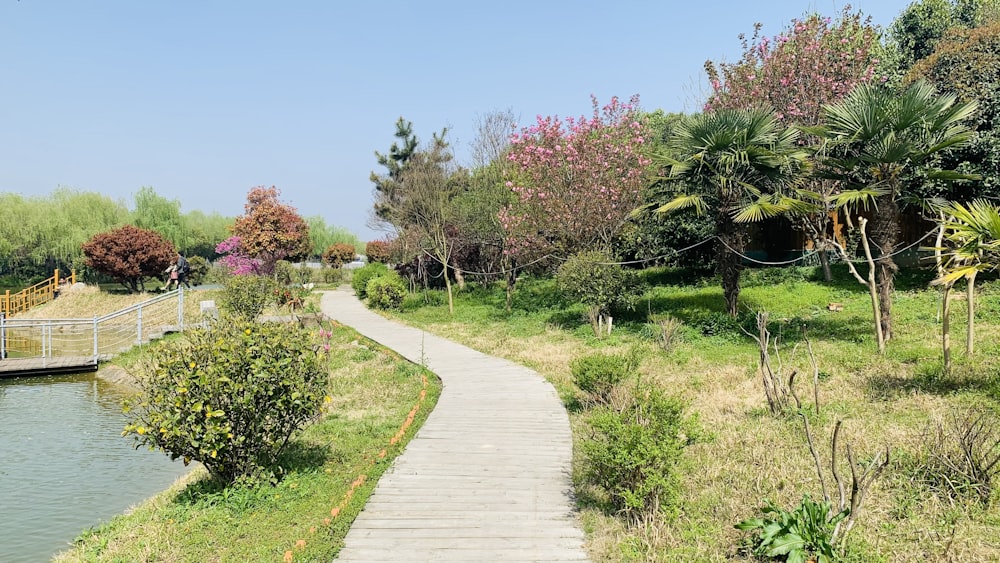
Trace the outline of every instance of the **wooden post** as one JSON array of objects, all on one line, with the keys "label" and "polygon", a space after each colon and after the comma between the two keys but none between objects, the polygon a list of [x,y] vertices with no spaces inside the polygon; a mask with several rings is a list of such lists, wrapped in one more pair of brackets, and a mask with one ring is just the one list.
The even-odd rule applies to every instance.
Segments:
[{"label": "wooden post", "polygon": [[10,315],[10,290],[6,290],[4,297],[4,306],[2,307],[2,311]]},{"label": "wooden post", "polygon": [[70,281],[70,285],[74,285],[76,282],[76,276],[75,269],[71,269]]}]

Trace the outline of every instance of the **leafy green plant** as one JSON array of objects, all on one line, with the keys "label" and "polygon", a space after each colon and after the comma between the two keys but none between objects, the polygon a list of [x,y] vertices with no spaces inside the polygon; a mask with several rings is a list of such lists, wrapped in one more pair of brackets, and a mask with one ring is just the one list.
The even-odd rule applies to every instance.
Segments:
[{"label": "leafy green plant", "polygon": [[599,353],[577,357],[571,362],[570,367],[574,382],[582,390],[588,393],[595,403],[606,404],[614,387],[629,377],[637,374],[638,362],[638,355],[634,352],[629,354],[609,354]]},{"label": "leafy green plant", "polygon": [[327,371],[310,334],[296,327],[270,323],[259,324],[240,319],[223,319],[206,328],[192,331],[186,340],[166,343],[154,351],[148,363],[141,367],[140,393],[123,404],[128,421],[122,436],[133,436],[138,444],[160,449],[174,459],[183,458],[185,464],[195,461],[202,463],[214,478],[225,484],[246,478],[275,479],[283,470],[275,463],[294,432],[319,413],[327,382]]},{"label": "leafy green plant", "polygon": [[768,558],[782,558],[789,563],[803,563],[809,560],[814,560],[818,563],[829,563],[838,560],[834,542],[835,531],[838,523],[845,519],[851,511],[846,508],[834,514],[831,502],[814,502],[807,493],[798,506],[791,511],[783,510],[767,500],[761,509],[762,517],[748,519],[736,524],[736,528],[743,531],[756,532],[756,536],[752,538],[752,551],[756,556]]},{"label": "leafy green plant", "polygon": [[399,309],[403,301],[407,294],[407,288],[406,283],[399,275],[394,272],[370,279],[367,284],[366,291],[369,306],[378,309]]},{"label": "leafy green plant", "polygon": [[297,278],[295,266],[291,262],[284,260],[280,260],[275,263],[273,274],[274,280],[280,285],[287,285],[293,283]]},{"label": "leafy green plant", "polygon": [[273,279],[265,276],[251,275],[232,275],[225,280],[221,302],[221,306],[230,314],[245,320],[254,320],[259,316],[267,304],[274,299],[277,286]]},{"label": "leafy green plant", "polygon": [[588,306],[588,314],[595,336],[599,337],[611,333],[612,321],[611,312],[616,309],[632,309],[641,293],[641,283],[635,272],[614,263],[612,257],[605,253],[596,251],[580,252],[571,257],[557,270],[556,280],[560,290]]},{"label": "leafy green plant", "polygon": [[586,459],[585,470],[587,480],[607,493],[610,507],[635,521],[673,506],[678,494],[679,479],[676,468],[684,447],[692,443],[696,434],[692,420],[684,417],[684,405],[679,399],[668,396],[659,386],[638,387],[631,398],[621,409],[603,405],[593,410],[589,419],[593,434],[580,445]]},{"label": "leafy green plant", "polygon": [[205,281],[211,267],[208,261],[203,256],[192,256],[187,258],[190,270],[189,269],[188,280],[193,285],[200,285]]},{"label": "leafy green plant", "polygon": [[353,271],[351,284],[358,298],[364,300],[367,296],[367,285],[369,280],[389,273],[389,269],[384,263],[370,263]]}]

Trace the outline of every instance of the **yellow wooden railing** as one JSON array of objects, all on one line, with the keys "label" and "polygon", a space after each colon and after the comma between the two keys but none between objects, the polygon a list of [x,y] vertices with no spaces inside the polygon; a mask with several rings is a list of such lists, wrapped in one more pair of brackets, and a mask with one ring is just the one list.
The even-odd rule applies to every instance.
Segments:
[{"label": "yellow wooden railing", "polygon": [[11,317],[19,313],[26,311],[32,307],[52,301],[58,293],[63,284],[72,284],[76,282],[75,270],[71,270],[69,278],[60,278],[60,271],[56,269],[53,276],[21,291],[13,294],[7,289],[4,294],[0,294],[0,312],[7,317]]}]

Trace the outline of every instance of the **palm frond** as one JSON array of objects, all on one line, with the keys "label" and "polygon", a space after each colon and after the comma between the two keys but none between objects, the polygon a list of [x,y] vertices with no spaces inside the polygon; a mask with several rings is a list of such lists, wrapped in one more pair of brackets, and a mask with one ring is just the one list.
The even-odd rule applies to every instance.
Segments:
[{"label": "palm frond", "polygon": [[687,194],[677,196],[673,199],[659,206],[655,211],[658,213],[669,213],[693,207],[699,215],[703,214],[705,210],[705,202],[703,197],[698,194]]}]

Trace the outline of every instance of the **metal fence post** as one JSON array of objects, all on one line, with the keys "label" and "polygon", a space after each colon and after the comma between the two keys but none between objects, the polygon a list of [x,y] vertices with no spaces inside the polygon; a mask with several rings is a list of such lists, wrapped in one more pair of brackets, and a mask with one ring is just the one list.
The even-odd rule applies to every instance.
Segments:
[{"label": "metal fence post", "polygon": [[178,286],[178,323],[179,329],[182,333],[184,329],[184,291]]},{"label": "metal fence post", "polygon": [[93,319],[93,353],[95,365],[97,363],[99,358],[98,337],[98,317],[95,315]]},{"label": "metal fence post", "polygon": [[136,343],[140,345],[142,344],[142,308],[140,303],[137,309],[137,339]]}]

